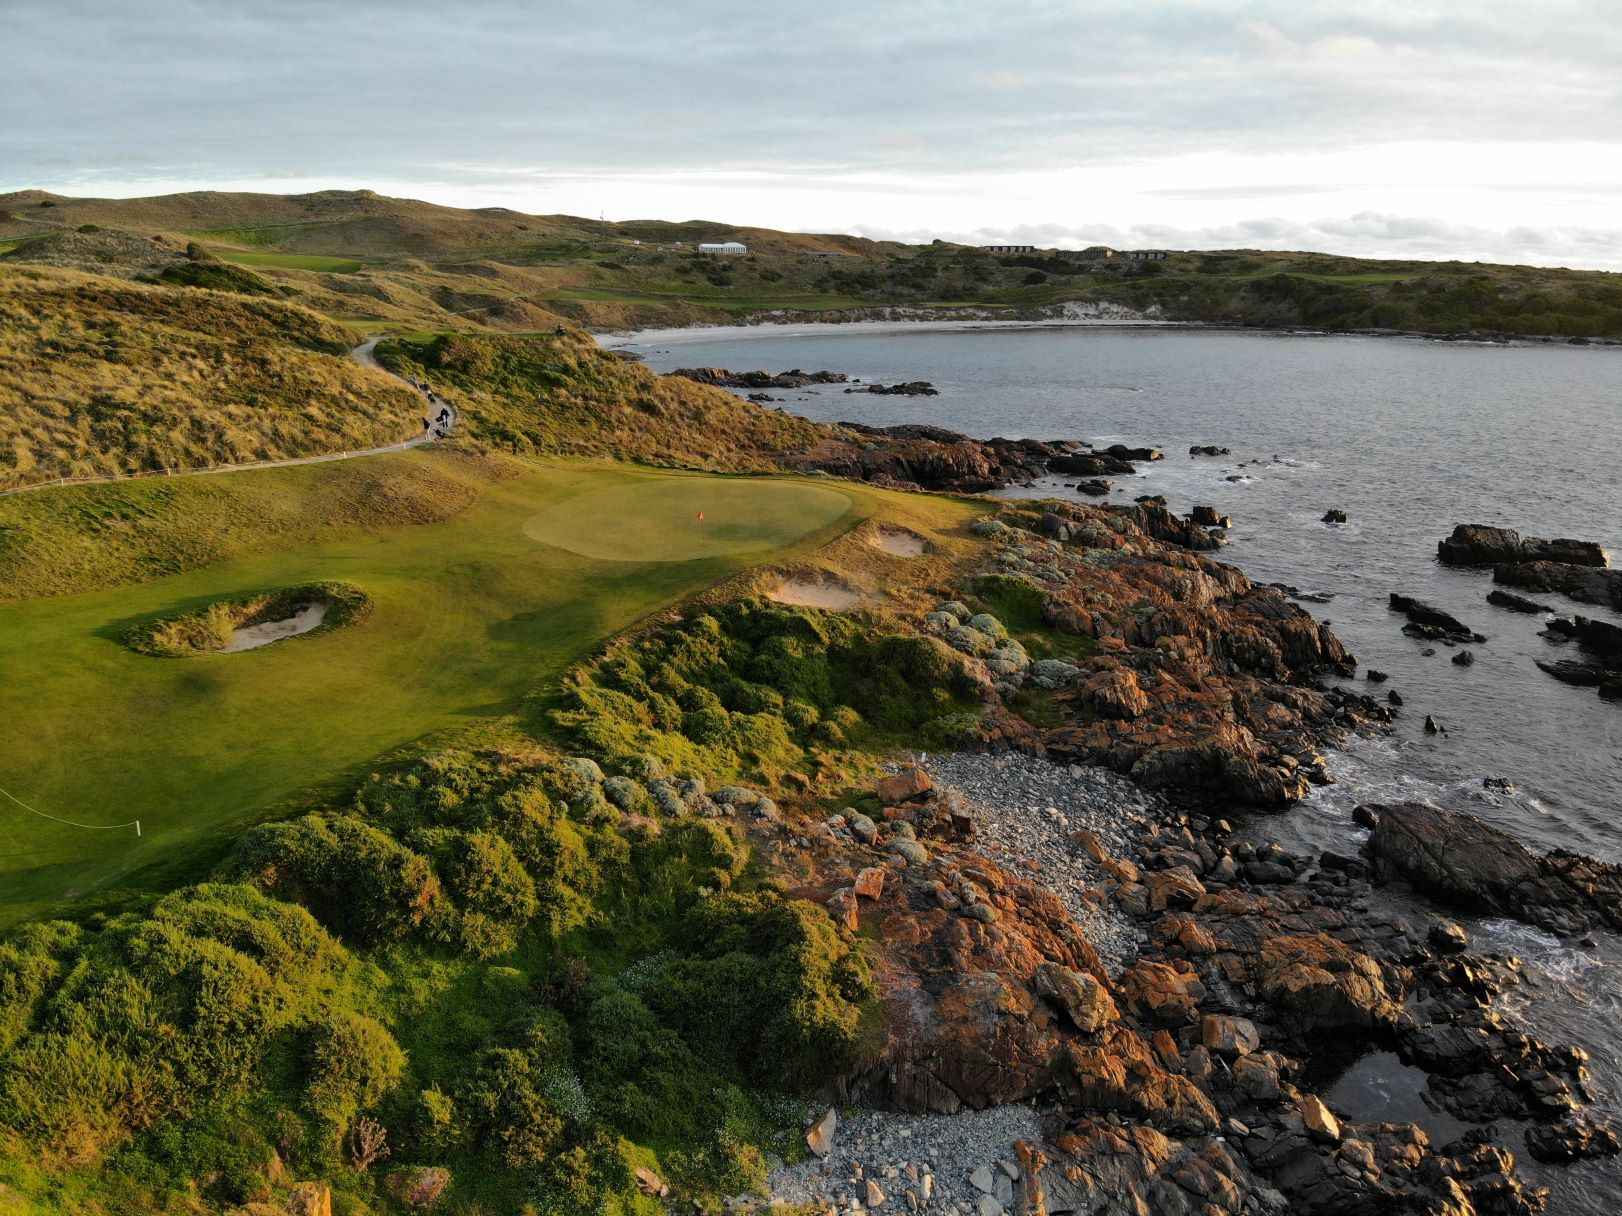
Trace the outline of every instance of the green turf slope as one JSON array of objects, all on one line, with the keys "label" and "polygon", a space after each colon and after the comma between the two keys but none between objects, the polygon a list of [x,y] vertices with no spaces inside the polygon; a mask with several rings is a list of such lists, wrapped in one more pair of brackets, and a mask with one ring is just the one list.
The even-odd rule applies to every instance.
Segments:
[{"label": "green turf slope", "polygon": [[[511,712],[528,692],[634,621],[742,567],[814,549],[874,512],[877,491],[787,479],[732,479],[560,461],[491,485],[469,509],[439,522],[351,531],[283,545],[138,584],[0,605],[0,720],[6,724],[0,786],[40,811],[97,825],[141,819],[142,832],[81,830],[48,822],[0,799],[0,923],[57,907],[93,904],[126,886],[153,887],[204,862],[230,833],[306,791],[362,775],[382,755],[434,732]],[[120,643],[122,630],[142,619],[195,609],[215,600],[321,579],[354,583],[372,597],[375,610],[354,627],[236,654],[165,660],[134,653]],[[279,470],[239,476],[277,478]]]}]

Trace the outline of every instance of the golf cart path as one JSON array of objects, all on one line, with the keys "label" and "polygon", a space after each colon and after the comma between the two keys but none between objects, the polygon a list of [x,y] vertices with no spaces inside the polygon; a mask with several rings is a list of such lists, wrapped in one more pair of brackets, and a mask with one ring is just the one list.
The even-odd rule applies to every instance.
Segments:
[{"label": "golf cart path", "polygon": [[373,337],[350,351],[350,357],[362,366],[382,372],[410,387],[424,397],[429,410],[430,423],[419,435],[401,442],[366,449],[275,460],[219,465],[193,469],[169,470],[73,478],[66,477],[0,491],[0,498],[56,486],[120,481],[162,476],[193,476],[332,462],[410,450],[445,437],[459,423],[459,410],[448,401],[382,366],[375,357],[375,348],[381,339]]}]

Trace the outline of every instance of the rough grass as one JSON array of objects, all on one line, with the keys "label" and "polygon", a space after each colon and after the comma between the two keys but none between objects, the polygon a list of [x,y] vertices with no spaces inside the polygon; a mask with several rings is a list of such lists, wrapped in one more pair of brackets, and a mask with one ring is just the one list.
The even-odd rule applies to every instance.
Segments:
[{"label": "rough grass", "polygon": [[470,508],[490,486],[515,473],[520,466],[505,460],[436,450],[287,468],[50,489],[0,499],[0,603],[144,582],[251,555],[258,550],[324,542],[377,529],[443,522]]},{"label": "rough grass", "polygon": [[420,432],[420,402],[409,389],[344,357],[353,335],[328,319],[282,302],[208,291],[159,288],[62,272],[10,271],[0,275],[0,490],[50,480],[286,458],[386,445]]},{"label": "rough grass", "polygon": [[[871,513],[883,494],[849,486],[852,510],[833,524],[807,518],[763,552],[645,563],[586,557],[533,540],[523,526],[541,511],[606,486],[639,484],[660,476],[627,467],[568,464],[466,489],[477,501],[416,528],[363,523],[357,510],[342,527],[313,527],[324,502],[357,486],[309,477],[309,469],[271,470],[217,479],[261,483],[251,494],[223,503],[186,497],[180,505],[230,521],[215,536],[237,556],[170,577],[0,607],[0,714],[10,738],[28,741],[0,755],[0,785],[40,810],[95,824],[142,819],[143,836],[76,830],[11,809],[1,813],[10,846],[0,864],[0,917],[6,920],[130,882],[161,884],[176,864],[209,853],[225,835],[305,790],[358,776],[378,757],[426,735],[516,713],[526,694],[638,619],[763,557],[775,560],[808,552]],[[364,626],[222,658],[160,664],[119,644],[122,632],[139,621],[195,613],[210,604],[310,581],[335,579],[365,587],[375,606]],[[124,536],[123,569],[140,568],[141,545],[158,561],[176,560],[160,547],[187,540],[185,528]],[[745,481],[769,511],[773,497],[805,487],[801,478]],[[99,497],[74,490],[43,492],[58,499],[59,540],[74,519],[73,501]],[[254,501],[277,509],[285,530],[254,534]],[[378,463],[426,467],[440,477],[448,456],[378,459]]]}]

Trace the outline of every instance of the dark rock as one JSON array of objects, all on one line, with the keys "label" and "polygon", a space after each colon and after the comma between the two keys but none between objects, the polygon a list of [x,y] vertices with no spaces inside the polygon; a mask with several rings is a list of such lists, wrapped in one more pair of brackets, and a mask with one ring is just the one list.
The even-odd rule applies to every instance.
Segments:
[{"label": "dark rock", "polygon": [[1329,509],[1322,518],[1322,522],[1330,524],[1344,524],[1348,522],[1348,518],[1345,512],[1339,509]]},{"label": "dark rock", "polygon": [[1434,716],[1428,714],[1424,721],[1424,729],[1427,734],[1432,734],[1445,733],[1445,730]]},{"label": "dark rock", "polygon": [[1378,818],[1365,850],[1379,878],[1400,878],[1448,905],[1468,911],[1508,915],[1557,933],[1576,934],[1597,923],[1622,928],[1622,867],[1561,849],[1539,856],[1506,833],[1467,814],[1416,803],[1374,805]]},{"label": "dark rock", "polygon": [[1437,921],[1432,925],[1427,935],[1427,939],[1434,948],[1445,954],[1461,953],[1468,949],[1470,940],[1467,932],[1454,921]]},{"label": "dark rock", "polygon": [[1444,564],[1474,566],[1542,561],[1588,567],[1603,567],[1609,564],[1604,550],[1598,543],[1568,539],[1547,540],[1531,537],[1521,537],[1516,531],[1475,524],[1456,525],[1451,537],[1438,543],[1438,557]]},{"label": "dark rock", "polygon": [[1100,497],[1110,494],[1114,484],[1104,479],[1087,479],[1075,483],[1073,488],[1082,493],[1092,496]]},{"label": "dark rock", "polygon": [[849,379],[846,375],[829,371],[805,372],[798,369],[776,374],[764,371],[732,372],[724,368],[682,368],[672,371],[671,375],[722,387],[759,389],[770,388],[799,388],[815,384],[843,383]]},{"label": "dark rock", "polygon": [[1585,1158],[1614,1156],[1622,1151],[1622,1140],[1612,1126],[1580,1116],[1574,1116],[1557,1123],[1530,1126],[1525,1133],[1525,1140],[1529,1151],[1536,1160],[1551,1163],[1565,1163]]},{"label": "dark rock", "polygon": [[1565,563],[1544,561],[1528,561],[1502,564],[1494,568],[1493,582],[1526,590],[1561,593],[1576,601],[1600,605],[1622,610],[1622,570],[1577,566]]},{"label": "dark rock", "polygon": [[1433,606],[1397,593],[1390,593],[1389,598],[1389,608],[1405,615],[1413,625],[1419,627],[1416,635],[1440,639],[1444,638],[1464,642],[1485,642],[1485,637],[1472,631],[1455,617]]},{"label": "dark rock", "polygon": [[1189,517],[1193,523],[1203,527],[1232,528],[1232,520],[1230,516],[1219,515],[1214,508],[1206,505],[1196,505],[1192,509]]},{"label": "dark rock", "polygon": [[1553,609],[1529,599],[1495,588],[1486,597],[1488,603],[1513,611],[1526,614],[1544,614],[1553,613]]},{"label": "dark rock", "polygon": [[1451,662],[1455,665],[1462,666],[1469,666],[1474,664],[1476,660],[1476,655],[1471,651],[1467,650],[1463,650],[1452,656]]},{"label": "dark rock", "polygon": [[939,391],[928,381],[916,381],[890,385],[870,384],[844,389],[845,394],[858,393],[866,393],[878,395],[930,396],[939,395]]},{"label": "dark rock", "polygon": [[1386,700],[1390,705],[1398,707],[1402,706],[1404,702],[1400,694],[1395,690],[1389,690],[1386,695]]},{"label": "dark rock", "polygon": [[1221,456],[1231,454],[1230,448],[1213,445],[1191,445],[1188,452],[1192,456]]},{"label": "dark rock", "polygon": [[1375,683],[1384,683],[1388,678],[1388,674],[1382,671],[1370,668],[1365,671],[1365,678],[1368,682]]}]

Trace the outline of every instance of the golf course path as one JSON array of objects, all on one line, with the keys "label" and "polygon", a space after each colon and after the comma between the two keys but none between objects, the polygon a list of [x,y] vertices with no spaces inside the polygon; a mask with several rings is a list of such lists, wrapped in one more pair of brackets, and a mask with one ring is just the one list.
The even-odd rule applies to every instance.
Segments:
[{"label": "golf course path", "polygon": [[459,420],[459,411],[449,401],[382,366],[373,353],[380,338],[372,338],[350,351],[350,355],[359,364],[391,376],[423,396],[429,409],[428,424],[421,433],[401,442],[365,449],[284,459],[219,465],[195,469],[154,471],[129,474],[112,474],[94,477],[60,478],[31,485],[0,490],[0,497],[64,485],[119,481],[160,476],[191,476],[332,462],[408,450],[445,437]]}]

